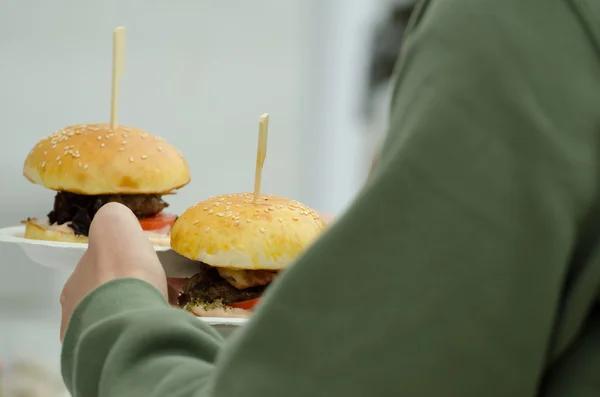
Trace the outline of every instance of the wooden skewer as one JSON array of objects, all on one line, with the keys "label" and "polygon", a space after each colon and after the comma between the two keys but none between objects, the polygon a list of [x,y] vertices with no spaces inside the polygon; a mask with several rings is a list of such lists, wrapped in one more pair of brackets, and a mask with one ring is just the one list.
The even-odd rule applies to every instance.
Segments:
[{"label": "wooden skewer", "polygon": [[120,26],[114,30],[113,39],[113,59],[112,82],[111,105],[111,117],[110,122],[111,130],[115,130],[118,125],[118,113],[119,91],[119,83],[124,73],[125,63],[125,27]]},{"label": "wooden skewer", "polygon": [[269,121],[269,114],[263,114],[260,119],[259,124],[258,146],[257,150],[256,167],[255,174],[254,195],[254,199],[257,200],[260,195],[261,184],[262,178],[262,171],[266,156],[267,150],[268,131]]}]

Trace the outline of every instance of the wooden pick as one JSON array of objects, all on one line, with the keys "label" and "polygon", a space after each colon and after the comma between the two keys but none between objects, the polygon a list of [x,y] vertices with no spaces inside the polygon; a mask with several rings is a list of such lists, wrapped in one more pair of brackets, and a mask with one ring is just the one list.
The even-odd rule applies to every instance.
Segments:
[{"label": "wooden pick", "polygon": [[110,126],[113,131],[117,128],[118,124],[119,85],[124,72],[125,66],[125,27],[119,27],[114,31],[113,38],[113,59],[112,82],[111,105],[111,113]]},{"label": "wooden pick", "polygon": [[268,131],[269,121],[269,114],[263,114],[260,119],[259,124],[258,144],[256,162],[255,176],[254,193],[254,199],[257,200],[260,195],[262,176],[262,171],[264,163],[266,158],[267,150]]}]

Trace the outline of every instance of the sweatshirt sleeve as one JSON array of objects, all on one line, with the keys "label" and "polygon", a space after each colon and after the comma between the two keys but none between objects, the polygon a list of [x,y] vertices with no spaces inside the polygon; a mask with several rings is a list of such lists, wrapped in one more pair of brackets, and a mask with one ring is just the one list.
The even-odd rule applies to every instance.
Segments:
[{"label": "sweatshirt sleeve", "polygon": [[521,0],[422,1],[415,12],[398,76],[389,136],[373,176],[345,215],[267,290],[265,298],[247,325],[226,344],[207,326],[183,312],[169,308],[152,288],[135,280],[118,280],[95,291],[78,307],[66,336],[63,359],[64,379],[75,397],[190,396],[206,397],[405,396],[533,396],[541,381],[556,332],[556,317],[579,232],[578,226],[591,204],[597,172],[596,138],[598,93],[597,59],[584,30],[564,2],[548,2],[541,18],[536,3]]}]

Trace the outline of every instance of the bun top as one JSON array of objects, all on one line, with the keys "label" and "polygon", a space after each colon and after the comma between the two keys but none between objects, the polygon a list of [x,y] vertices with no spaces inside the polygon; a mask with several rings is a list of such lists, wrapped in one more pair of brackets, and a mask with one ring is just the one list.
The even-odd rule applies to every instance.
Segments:
[{"label": "bun top", "polygon": [[212,266],[235,269],[266,270],[276,270],[283,269],[298,256],[319,236],[326,226],[315,211],[295,201],[270,195],[262,195],[255,201],[252,193],[217,196],[196,204],[184,212],[175,223],[171,232],[171,246],[177,253],[191,259],[203,262]]},{"label": "bun top", "polygon": [[118,126],[114,132],[108,124],[82,124],[67,127],[54,133],[38,142],[26,158],[23,171],[24,176],[33,183],[40,184],[49,189],[88,195],[113,194],[163,194],[186,185],[190,180],[189,168],[181,153],[161,138],[152,135],[143,130],[125,126]]}]

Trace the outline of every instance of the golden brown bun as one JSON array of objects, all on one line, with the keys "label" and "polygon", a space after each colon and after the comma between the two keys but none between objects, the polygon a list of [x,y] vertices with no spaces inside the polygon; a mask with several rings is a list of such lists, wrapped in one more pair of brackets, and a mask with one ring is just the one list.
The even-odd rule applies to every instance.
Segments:
[{"label": "golden brown bun", "polygon": [[36,240],[42,240],[59,242],[88,243],[88,237],[75,235],[73,231],[70,227],[64,225],[59,227],[51,227],[38,219],[30,219],[22,223],[26,224],[24,238]]},{"label": "golden brown bun", "polygon": [[167,142],[144,131],[133,127],[119,126],[113,132],[108,124],[84,124],[67,127],[41,140],[31,151],[25,161],[23,175],[32,182],[42,185],[49,189],[89,195],[110,194],[156,194],[168,193],[189,183],[190,175],[188,166],[181,153]]},{"label": "golden brown bun", "polygon": [[[49,225],[48,221],[34,218],[21,222],[25,224],[25,229],[24,238],[28,239],[60,242],[79,243],[88,243],[88,237],[75,235],[73,230],[66,224],[62,225]],[[163,234],[146,230],[145,233],[151,242],[153,246],[169,246],[169,242],[170,238],[168,234]]]},{"label": "golden brown bun", "polygon": [[270,195],[263,195],[255,202],[252,193],[245,193],[214,197],[193,206],[184,212],[174,224],[171,235],[171,246],[173,250],[188,258],[206,263],[212,266],[239,269],[254,269],[277,270],[284,268],[307,248],[321,233],[325,228],[325,224],[316,212],[295,201]]}]

